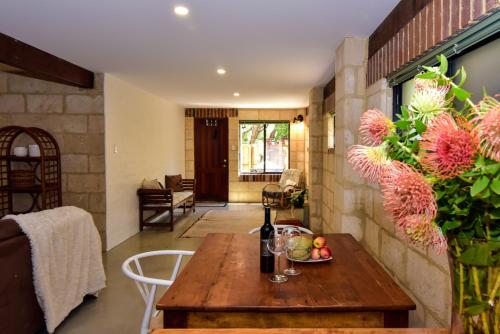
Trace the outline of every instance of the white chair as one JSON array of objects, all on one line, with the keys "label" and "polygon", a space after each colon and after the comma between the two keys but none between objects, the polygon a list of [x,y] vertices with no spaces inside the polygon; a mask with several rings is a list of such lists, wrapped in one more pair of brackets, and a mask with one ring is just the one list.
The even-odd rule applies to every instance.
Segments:
[{"label": "white chair", "polygon": [[[286,227],[297,227],[301,232],[312,235],[313,233],[312,231],[306,228],[297,226],[289,225],[277,225],[273,224],[274,229],[279,231]],[[249,231],[248,234],[253,234],[259,231],[261,227],[257,227]]]},{"label": "white chair", "polygon": [[[137,254],[125,260],[122,266],[122,270],[126,276],[134,280],[144,300],[146,307],[141,325],[140,333],[145,334],[149,333],[151,320],[153,316],[152,314],[156,291],[158,285],[169,287],[172,285],[179,272],[179,271],[183,256],[191,256],[195,253],[193,251],[177,250],[162,250],[158,251],[154,251]],[[163,256],[165,255],[170,255],[177,256],[177,260],[169,280],[155,278],[145,277],[140,263],[140,259],[156,256]],[[135,272],[131,267],[132,261],[135,265]],[[159,311],[158,311],[153,315],[156,316]]]}]

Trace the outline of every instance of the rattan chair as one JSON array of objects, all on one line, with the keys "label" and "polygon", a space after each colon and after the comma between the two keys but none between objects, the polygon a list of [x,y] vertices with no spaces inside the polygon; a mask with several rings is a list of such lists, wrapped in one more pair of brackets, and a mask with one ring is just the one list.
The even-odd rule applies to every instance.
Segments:
[{"label": "rattan chair", "polygon": [[290,197],[292,193],[298,190],[302,189],[302,182],[301,178],[302,172],[297,169],[288,169],[283,171],[279,183],[270,183],[265,186],[262,191],[262,203],[264,207],[273,207],[290,208]]}]

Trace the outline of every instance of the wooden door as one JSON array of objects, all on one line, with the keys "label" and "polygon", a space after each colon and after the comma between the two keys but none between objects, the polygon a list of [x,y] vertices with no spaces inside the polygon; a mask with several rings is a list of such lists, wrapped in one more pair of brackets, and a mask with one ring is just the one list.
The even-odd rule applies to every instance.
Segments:
[{"label": "wooden door", "polygon": [[228,119],[215,119],[195,118],[195,167],[196,189],[196,198],[200,200],[228,202]]}]

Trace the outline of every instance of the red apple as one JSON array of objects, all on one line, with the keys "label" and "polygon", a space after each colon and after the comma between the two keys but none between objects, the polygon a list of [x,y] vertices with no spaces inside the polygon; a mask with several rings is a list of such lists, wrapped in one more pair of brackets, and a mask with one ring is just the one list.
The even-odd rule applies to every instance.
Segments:
[{"label": "red apple", "polygon": [[319,260],[321,257],[320,253],[320,249],[316,248],[313,248],[311,252],[311,259],[315,260]]},{"label": "red apple", "polygon": [[330,248],[326,246],[323,246],[319,251],[321,258],[326,259],[330,258],[332,253]]},{"label": "red apple", "polygon": [[326,238],[321,236],[317,237],[313,240],[313,246],[316,248],[321,248],[325,246],[326,246]]}]

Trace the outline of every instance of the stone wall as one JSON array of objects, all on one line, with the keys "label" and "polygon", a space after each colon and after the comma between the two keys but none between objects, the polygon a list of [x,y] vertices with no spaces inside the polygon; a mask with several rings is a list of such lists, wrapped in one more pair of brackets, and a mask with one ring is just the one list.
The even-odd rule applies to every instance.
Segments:
[{"label": "stone wall", "polygon": [[54,135],[61,150],[62,172],[63,205],[73,205],[91,212],[105,248],[105,185],[104,162],[104,123],[103,88],[102,75],[96,75],[95,88],[89,90],[7,73],[0,73],[0,127],[11,125],[40,127]]},{"label": "stone wall", "polygon": [[329,233],[334,232],[328,228],[332,227],[330,223],[334,220],[334,202],[335,168],[335,149],[333,145],[331,145],[333,133],[328,130],[333,124],[333,120],[330,114],[335,112],[335,94],[332,94],[323,100],[323,129],[322,152],[322,201],[321,212],[322,226],[325,233]]},{"label": "stone wall", "polygon": [[[269,182],[262,182],[240,181],[238,172],[239,146],[239,121],[245,120],[290,121],[290,168],[296,168],[304,171],[305,167],[304,136],[304,124],[292,124],[293,118],[300,114],[305,115],[305,109],[239,109],[238,113],[238,117],[230,117],[228,122],[229,130],[229,202],[261,202],[261,190]],[[186,169],[186,177],[194,177],[194,117],[186,117],[185,123]]]},{"label": "stone wall", "polygon": [[335,98],[335,152],[333,156],[323,151],[323,196],[330,196],[333,181],[333,212],[328,199],[322,201],[322,213],[323,231],[329,232],[351,233],[374,257],[417,304],[417,310],[410,312],[410,326],[415,327],[435,327],[448,326],[450,319],[451,295],[446,255],[437,256],[430,251],[423,250],[410,246],[395,232],[394,227],[383,209],[382,200],[378,187],[364,182],[352,169],[347,160],[346,153],[349,147],[358,142],[359,117],[368,108],[378,108],[386,113],[388,117],[392,117],[392,91],[388,86],[384,78],[366,89],[367,48],[367,40],[359,38],[346,38],[336,51],[335,68],[336,85]]},{"label": "stone wall", "polygon": [[308,171],[308,177],[307,182],[309,191],[308,193],[309,213],[310,229],[316,232],[321,232],[323,227],[322,222],[322,216],[323,174],[323,131],[323,87],[316,87],[311,90],[309,94],[309,101],[307,121],[308,135],[308,163],[306,167]]}]

